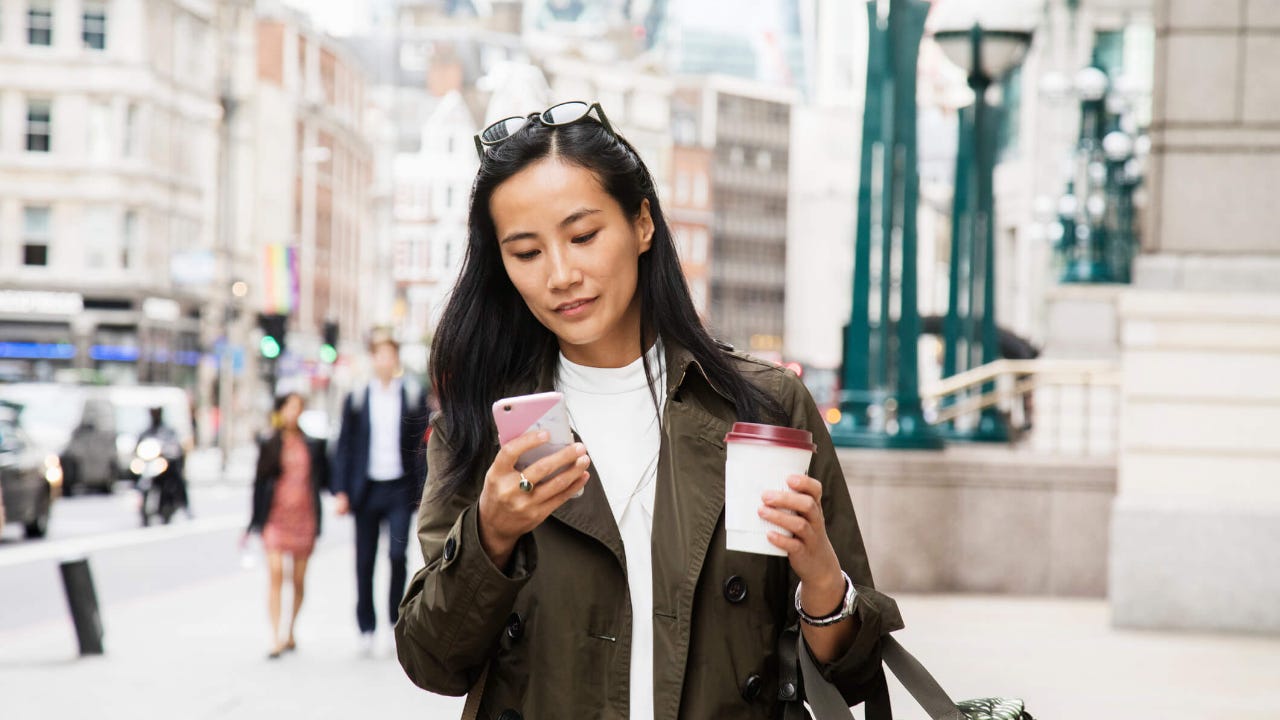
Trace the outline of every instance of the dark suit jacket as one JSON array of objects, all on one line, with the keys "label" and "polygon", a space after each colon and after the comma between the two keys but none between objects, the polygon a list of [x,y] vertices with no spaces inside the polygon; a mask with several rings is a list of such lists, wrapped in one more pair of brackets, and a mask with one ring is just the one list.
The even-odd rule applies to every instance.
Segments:
[{"label": "dark suit jacket", "polygon": [[[333,461],[332,490],[335,494],[346,493],[352,508],[359,509],[363,504],[369,483],[368,474],[371,424],[369,408],[369,390],[367,385],[361,392],[360,401],[353,402],[354,393],[348,394],[343,404],[341,427]],[[405,476],[412,479],[417,489],[415,500],[420,496],[426,473],[426,461],[424,440],[429,418],[424,394],[420,389],[410,387],[410,383],[401,382],[400,454]]]},{"label": "dark suit jacket", "polygon": [[[278,431],[260,444],[254,485],[252,515],[248,530],[260,533],[268,519],[273,500],[276,485],[281,473],[282,434]],[[309,452],[311,464],[311,482],[313,493],[313,505],[316,515],[316,535],[320,534],[321,507],[320,500],[320,489],[328,487],[330,469],[324,441],[304,435],[303,436]]]}]

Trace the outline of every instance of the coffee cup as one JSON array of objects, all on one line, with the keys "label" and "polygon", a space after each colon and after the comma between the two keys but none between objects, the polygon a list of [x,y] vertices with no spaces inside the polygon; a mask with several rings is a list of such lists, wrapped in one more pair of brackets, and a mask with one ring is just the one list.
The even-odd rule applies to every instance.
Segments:
[{"label": "coffee cup", "polygon": [[730,550],[786,557],[786,552],[768,541],[768,532],[774,531],[790,537],[792,533],[759,517],[758,508],[763,504],[762,495],[767,490],[784,491],[789,489],[786,481],[789,475],[806,475],[816,447],[809,431],[755,423],[736,423],[726,437],[725,504],[726,547]]}]

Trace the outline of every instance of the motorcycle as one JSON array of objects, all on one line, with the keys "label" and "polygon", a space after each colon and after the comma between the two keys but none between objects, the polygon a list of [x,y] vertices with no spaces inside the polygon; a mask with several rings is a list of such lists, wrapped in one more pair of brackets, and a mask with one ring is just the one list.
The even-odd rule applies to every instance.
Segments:
[{"label": "motorcycle", "polygon": [[139,441],[129,469],[138,476],[137,485],[142,523],[144,527],[149,526],[152,520],[157,517],[167,525],[176,511],[185,505],[180,478],[183,451],[180,444],[174,441],[164,441],[157,437],[147,437]]}]

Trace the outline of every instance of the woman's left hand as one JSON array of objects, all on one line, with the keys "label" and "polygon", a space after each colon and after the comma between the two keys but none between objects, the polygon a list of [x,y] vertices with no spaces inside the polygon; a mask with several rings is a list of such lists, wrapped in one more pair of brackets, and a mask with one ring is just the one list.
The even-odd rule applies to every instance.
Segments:
[{"label": "woman's left hand", "polygon": [[807,611],[815,611],[815,615],[824,615],[839,603],[845,591],[839,560],[827,535],[822,507],[822,485],[817,479],[801,475],[792,475],[787,478],[788,490],[765,492],[762,497],[763,504],[758,511],[759,517],[792,532],[793,538],[772,530],[767,537],[773,545],[787,552],[791,567],[803,584],[802,602]]}]

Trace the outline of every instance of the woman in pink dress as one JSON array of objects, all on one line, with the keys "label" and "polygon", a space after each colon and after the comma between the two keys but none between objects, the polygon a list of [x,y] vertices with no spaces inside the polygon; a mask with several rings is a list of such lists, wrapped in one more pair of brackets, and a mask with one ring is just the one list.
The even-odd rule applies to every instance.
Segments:
[{"label": "woman in pink dress", "polygon": [[[328,485],[328,467],[323,441],[308,437],[298,428],[298,419],[304,408],[303,398],[298,393],[289,393],[276,400],[274,422],[276,431],[260,448],[254,487],[253,514],[248,531],[261,533],[268,560],[270,578],[268,604],[272,633],[270,659],[278,658],[284,652],[297,649],[293,631],[303,601],[306,567],[320,529],[320,490]],[[281,600],[285,555],[291,556],[293,588],[293,608],[286,636],[282,641],[280,631]]]}]

